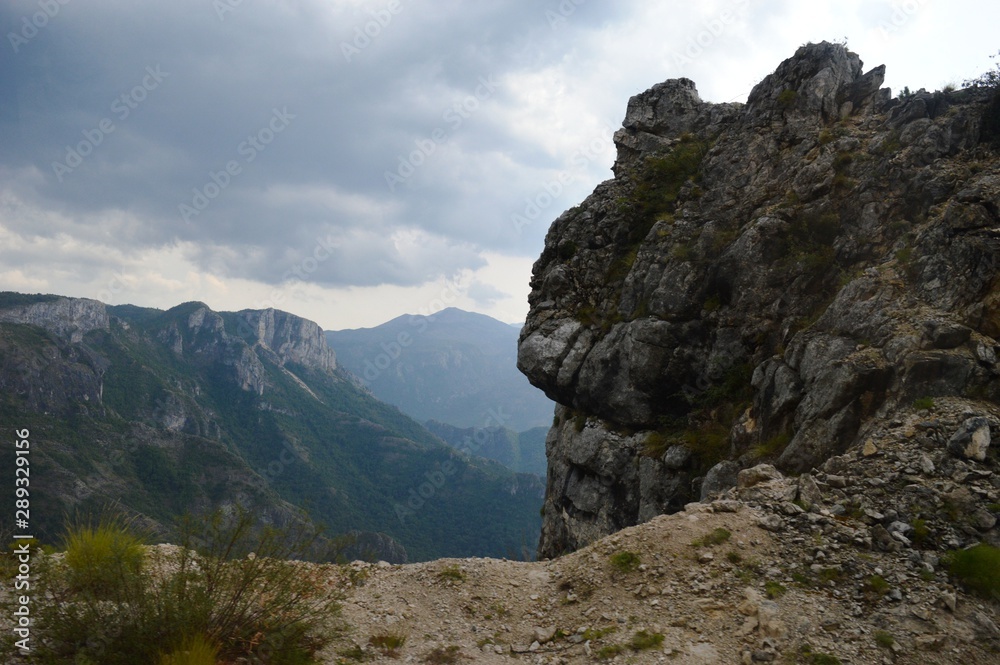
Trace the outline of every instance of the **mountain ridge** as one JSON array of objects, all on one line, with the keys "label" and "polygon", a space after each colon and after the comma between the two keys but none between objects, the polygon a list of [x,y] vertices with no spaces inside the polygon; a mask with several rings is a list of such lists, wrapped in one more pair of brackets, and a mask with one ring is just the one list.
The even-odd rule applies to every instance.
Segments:
[{"label": "mountain ridge", "polygon": [[[412,560],[448,553],[520,555],[537,528],[542,486],[534,477],[514,474],[500,465],[456,452],[404,414],[356,387],[356,378],[340,367],[317,324],[278,310],[215,312],[200,302],[185,303],[165,311],[131,307],[110,307],[93,300],[0,293],[0,404],[3,426],[29,428],[39,443],[34,456],[38,536],[57,539],[64,514],[97,512],[116,502],[162,536],[169,535],[169,523],[179,513],[240,505],[259,514],[264,523],[312,520],[325,523],[332,533],[383,532],[404,545]],[[493,516],[471,524],[471,512]],[[377,536],[359,538],[362,542],[386,543]],[[400,550],[389,543],[385,556]]]},{"label": "mountain ridge", "polygon": [[514,327],[482,314],[448,308],[430,315],[402,315],[376,327],[326,332],[327,338],[345,367],[361,378],[376,396],[398,407],[419,421],[434,420],[463,428],[504,426],[519,432],[551,422],[553,405],[516,370],[516,346],[518,331]]}]

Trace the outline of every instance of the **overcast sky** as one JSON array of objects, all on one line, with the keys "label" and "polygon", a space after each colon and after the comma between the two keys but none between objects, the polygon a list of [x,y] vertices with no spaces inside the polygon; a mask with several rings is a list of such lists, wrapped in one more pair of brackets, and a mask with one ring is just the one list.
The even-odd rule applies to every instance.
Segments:
[{"label": "overcast sky", "polygon": [[690,77],[708,102],[744,101],[752,86],[807,41],[845,41],[870,67],[886,64],[886,86],[935,89],[966,80],[993,66],[999,46],[1000,2],[935,0],[810,2],[725,0],[715,2],[558,0],[459,1],[179,0],[162,1],[5,0],[0,12],[0,290],[53,293],[164,308],[201,299],[219,311],[275,306],[315,320],[326,329],[373,326],[404,313],[429,313],[448,305],[481,312],[509,322],[524,320],[530,272],[551,221],[612,175],[612,132],[620,126],[629,97],[669,78]]}]

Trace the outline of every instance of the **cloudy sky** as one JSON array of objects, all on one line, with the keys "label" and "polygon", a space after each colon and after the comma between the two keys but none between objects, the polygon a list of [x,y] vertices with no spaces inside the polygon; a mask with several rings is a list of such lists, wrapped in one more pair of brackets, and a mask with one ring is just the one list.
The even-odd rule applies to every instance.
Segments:
[{"label": "cloudy sky", "polygon": [[935,89],[965,80],[993,66],[989,56],[999,51],[1000,2],[935,0],[802,2],[787,0],[724,0],[705,2],[618,0],[163,0],[6,0],[0,17],[0,290],[55,293],[163,308],[196,299],[222,311],[273,306],[311,318],[327,329],[373,326],[403,313],[427,313],[452,305],[512,322],[524,320],[528,278],[550,222],[611,175],[613,131],[620,126],[629,97],[664,79],[687,76],[707,101],[744,101],[752,86],[808,41],[845,41],[870,66],[887,65],[886,86]]}]

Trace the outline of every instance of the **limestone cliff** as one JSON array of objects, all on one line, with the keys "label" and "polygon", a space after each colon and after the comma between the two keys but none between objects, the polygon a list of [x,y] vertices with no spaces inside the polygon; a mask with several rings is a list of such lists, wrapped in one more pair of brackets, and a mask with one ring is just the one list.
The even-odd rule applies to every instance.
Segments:
[{"label": "limestone cliff", "polygon": [[8,322],[35,325],[60,336],[70,338],[72,343],[79,343],[86,334],[94,330],[109,330],[109,316],[105,304],[91,299],[58,297],[0,310],[0,322]]},{"label": "limestone cliff", "polygon": [[895,97],[881,86],[884,67],[864,72],[860,58],[839,44],[805,45],[754,88],[745,105],[704,103],[689,79],[668,80],[630,99],[623,127],[614,137],[619,151],[612,180],[600,184],[584,202],[555,219],[533,272],[530,312],[520,338],[518,364],[526,376],[559,404],[547,444],[549,467],[540,556],[552,556],[733,485],[737,471],[766,459],[788,472],[804,472],[864,442],[868,434],[919,403],[950,397],[965,398],[968,417],[992,415],[998,392],[997,342],[1000,326],[1000,158],[980,137],[992,91],[978,88]]},{"label": "limestone cliff", "polygon": [[322,329],[313,322],[280,310],[269,309],[265,310],[245,310],[238,313],[252,328],[261,346],[273,352],[282,363],[291,362],[326,372],[332,372],[337,366],[335,352],[328,346]]}]

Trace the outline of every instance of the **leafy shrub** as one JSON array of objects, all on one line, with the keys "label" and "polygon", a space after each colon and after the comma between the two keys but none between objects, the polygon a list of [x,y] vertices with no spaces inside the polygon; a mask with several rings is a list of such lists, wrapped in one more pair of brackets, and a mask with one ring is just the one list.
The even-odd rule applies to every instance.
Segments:
[{"label": "leafy shrub", "polygon": [[809,644],[801,646],[800,653],[804,658],[806,663],[813,665],[841,665],[841,661],[836,657],[832,655],[820,652],[814,652]]},{"label": "leafy shrub", "polygon": [[781,597],[787,592],[787,588],[778,582],[773,580],[765,582],[765,593],[768,598],[773,600]]},{"label": "leafy shrub", "polygon": [[954,578],[971,591],[986,598],[1000,599],[1000,549],[986,544],[979,544],[968,549],[956,551],[950,556],[949,571]]},{"label": "leafy shrub", "polygon": [[724,528],[720,527],[715,529],[710,533],[691,542],[691,546],[695,547],[712,546],[723,543],[729,540],[731,536],[731,532]]},{"label": "leafy shrub", "polygon": [[706,471],[724,458],[729,450],[729,427],[721,422],[708,422],[698,426],[684,430],[679,437],[682,444],[697,455],[698,462],[696,470],[700,472]]},{"label": "leafy shrub", "polygon": [[69,528],[65,538],[65,562],[69,569],[69,584],[74,590],[91,592],[99,596],[111,592],[121,578],[138,575],[143,564],[144,554],[142,539],[129,530],[127,521],[119,518],[104,518],[95,525],[78,524]]},{"label": "leafy shrub", "polygon": [[596,641],[604,637],[617,631],[617,626],[611,625],[604,628],[597,629],[593,628],[587,628],[582,634],[582,638],[586,641]]},{"label": "leafy shrub", "polygon": [[458,582],[463,581],[467,578],[465,574],[458,565],[450,565],[441,570],[438,574],[439,579],[447,581],[456,581]]},{"label": "leafy shrub", "polygon": [[[1000,146],[1000,62],[994,68],[973,79],[964,82],[964,86],[984,88],[993,91],[981,117],[980,136],[981,142],[990,143],[996,146]],[[995,60],[998,54],[989,57]]]},{"label": "leafy shrub", "polygon": [[868,600],[874,601],[889,593],[890,585],[885,579],[879,575],[873,575],[867,579],[864,585],[864,594]]},{"label": "leafy shrub", "polygon": [[630,647],[636,651],[640,651],[660,648],[665,638],[664,634],[658,633],[650,633],[645,630],[637,631],[630,642]]},{"label": "leafy shrub", "polygon": [[621,654],[625,651],[625,647],[619,644],[612,644],[601,647],[598,651],[597,654],[598,659],[603,660],[610,660]]},{"label": "leafy shrub", "polygon": [[424,662],[434,665],[450,665],[458,663],[461,655],[459,646],[452,645],[445,647],[437,647],[427,654],[424,658]]},{"label": "leafy shrub", "polygon": [[893,636],[886,631],[880,630],[876,630],[874,634],[875,642],[879,647],[888,649],[892,647],[895,642]]},{"label": "leafy shrub", "polygon": [[629,232],[628,240],[629,244],[634,244],[642,241],[657,219],[674,212],[679,194],[684,184],[696,177],[710,144],[686,133],[666,156],[647,158],[635,178],[636,184],[633,196],[636,206],[636,219]]},{"label": "leafy shrub", "polygon": [[216,665],[218,654],[218,648],[207,640],[204,636],[199,635],[185,641],[179,649],[160,658],[159,665]]},{"label": "leafy shrub", "polygon": [[778,95],[777,100],[778,106],[783,109],[787,109],[794,105],[797,98],[797,91],[790,89],[785,89]]},{"label": "leafy shrub", "polygon": [[[318,535],[303,529],[259,529],[248,512],[239,511],[229,519],[218,512],[204,520],[187,519],[180,525],[180,547],[170,554],[158,549],[147,553],[140,569],[128,556],[113,557],[114,575],[106,575],[93,568],[108,558],[79,556],[71,566],[69,552],[94,539],[85,528],[70,527],[66,561],[47,556],[40,561],[36,658],[46,664],[93,662],[105,665],[132,665],[136,663],[204,663],[213,649],[217,649],[216,660],[232,662],[243,658],[270,665],[306,664],[336,631],[325,625],[322,639],[317,630],[321,621],[335,616],[338,608],[336,595],[300,565],[287,560],[305,556]],[[136,537],[122,520],[109,520],[97,530],[99,543],[135,543]],[[100,585],[80,584],[80,580],[100,580]],[[131,552],[128,546],[114,551]]]},{"label": "leafy shrub", "polygon": [[770,457],[778,455],[787,447],[793,437],[790,432],[784,431],[770,438],[756,446],[751,450],[751,455],[757,459]]},{"label": "leafy shrub", "polygon": [[614,568],[624,573],[634,572],[637,569],[641,562],[639,555],[630,551],[621,551],[610,556],[609,561]]},{"label": "leafy shrub", "polygon": [[648,457],[657,458],[661,457],[672,444],[674,442],[672,438],[663,432],[657,431],[653,431],[647,435],[643,444],[643,454]]},{"label": "leafy shrub", "polygon": [[933,398],[929,397],[924,397],[914,400],[913,405],[914,409],[919,410],[933,410],[935,407],[935,402]]},{"label": "leafy shrub", "polygon": [[926,543],[930,536],[930,531],[925,519],[915,518],[911,525],[913,528],[912,539],[915,545],[919,547]]},{"label": "leafy shrub", "polygon": [[368,643],[390,657],[396,657],[399,651],[406,642],[407,636],[401,633],[389,632],[374,634],[370,637]]}]

